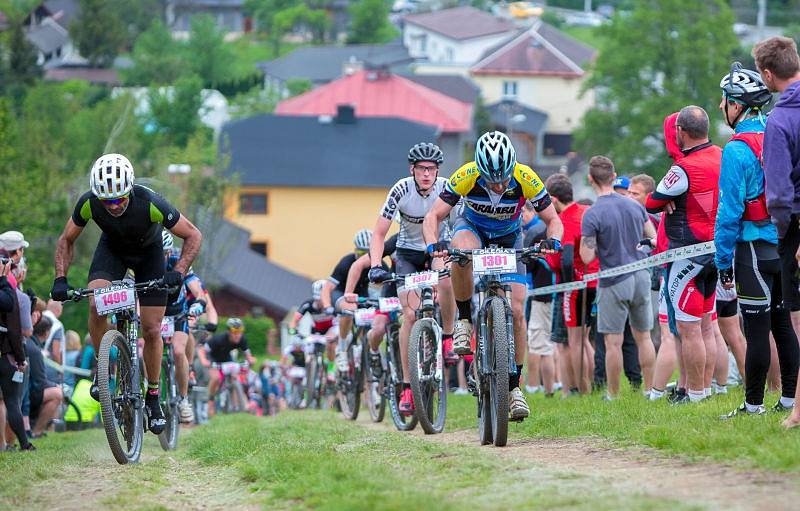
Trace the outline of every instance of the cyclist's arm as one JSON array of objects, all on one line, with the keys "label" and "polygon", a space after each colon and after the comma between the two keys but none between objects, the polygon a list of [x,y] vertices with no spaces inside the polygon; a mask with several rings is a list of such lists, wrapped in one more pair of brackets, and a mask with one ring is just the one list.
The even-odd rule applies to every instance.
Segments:
[{"label": "cyclist's arm", "polygon": [[368,270],[370,263],[370,256],[366,254],[357,259],[351,266],[348,272],[347,281],[346,279],[345,295],[353,293],[357,285],[363,271]]},{"label": "cyclist's arm", "polygon": [[554,238],[559,240],[559,241],[563,239],[564,227],[553,205],[550,204],[546,207],[538,212],[539,217],[545,224],[547,228],[547,234],[548,238]]},{"label": "cyclist's arm", "polygon": [[175,235],[183,239],[183,246],[181,252],[181,257],[175,265],[174,270],[185,274],[191,265],[199,251],[202,241],[202,234],[185,216],[181,216],[176,224],[169,230]]},{"label": "cyclist's arm", "polygon": [[320,297],[320,301],[324,309],[332,306],[332,292],[336,286],[332,281],[326,280],[323,285]]},{"label": "cyclist's arm", "polygon": [[209,352],[208,344],[201,346],[201,348],[197,350],[198,357],[202,366],[206,367],[210,367],[210,360],[208,356]]},{"label": "cyclist's arm", "polygon": [[385,238],[387,233],[391,226],[391,219],[388,219],[384,216],[379,216],[373,230],[373,235],[371,240],[369,256],[370,256],[370,267],[380,266],[382,261],[384,249]]},{"label": "cyclist's arm", "polygon": [[67,222],[64,229],[57,242],[55,257],[55,277],[66,277],[67,273],[72,261],[74,253],[74,244],[84,228],[76,224],[71,217]]},{"label": "cyclist's arm", "polygon": [[440,197],[436,199],[430,211],[426,215],[423,221],[423,237],[426,244],[429,245],[435,243],[439,240],[439,226],[442,221],[447,218],[453,208],[453,206]]},{"label": "cyclist's arm", "polygon": [[249,349],[248,349],[244,351],[244,354],[245,358],[252,368],[255,366],[257,361],[250,351]]},{"label": "cyclist's arm", "polygon": [[206,291],[204,294],[207,304],[206,303],[207,322],[210,324],[218,324],[219,317],[215,307],[212,302],[210,294]]}]

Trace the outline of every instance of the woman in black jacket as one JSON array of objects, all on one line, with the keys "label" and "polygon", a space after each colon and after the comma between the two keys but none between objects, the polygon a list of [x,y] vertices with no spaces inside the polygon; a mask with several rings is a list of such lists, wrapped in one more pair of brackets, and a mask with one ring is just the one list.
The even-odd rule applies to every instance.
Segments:
[{"label": "woman in black jacket", "polygon": [[33,446],[27,439],[21,411],[21,400],[23,389],[21,378],[18,383],[13,380],[15,373],[23,371],[26,364],[22,339],[19,308],[15,291],[11,286],[6,277],[11,269],[11,261],[4,264],[0,263],[0,383],[7,412],[7,420],[18,439],[22,450],[34,450]]}]

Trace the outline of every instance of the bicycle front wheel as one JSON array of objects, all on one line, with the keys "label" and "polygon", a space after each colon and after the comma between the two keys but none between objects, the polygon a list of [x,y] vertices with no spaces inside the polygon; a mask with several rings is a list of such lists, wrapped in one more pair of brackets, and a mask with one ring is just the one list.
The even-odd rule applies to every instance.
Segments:
[{"label": "bicycle front wheel", "polygon": [[361,362],[364,369],[365,403],[369,412],[373,422],[382,422],[385,414],[386,400],[384,389],[385,374],[376,375],[373,371],[371,366],[366,356],[367,349],[364,350],[365,355]]},{"label": "bicycle front wheel", "polygon": [[117,462],[121,464],[134,463],[138,461],[141,453],[143,434],[143,406],[141,377],[134,380],[135,373],[131,355],[125,338],[118,330],[109,330],[102,338],[98,355],[97,378],[102,419],[109,446]]},{"label": "bicycle front wheel", "polygon": [[162,449],[166,451],[176,449],[178,442],[178,438],[180,427],[178,407],[177,387],[174,364],[170,363],[166,360],[162,360],[161,377],[161,394],[160,398],[162,407],[165,413],[166,423],[166,427],[159,436],[159,441]]},{"label": "bicycle front wheel", "polygon": [[439,335],[437,335],[438,327],[432,318],[423,318],[416,321],[411,331],[408,350],[409,366],[410,373],[409,378],[415,405],[415,412],[420,425],[426,434],[434,434],[443,432],[446,415],[447,382],[443,367],[443,361]]},{"label": "bicycle front wheel", "polygon": [[360,409],[362,369],[362,355],[363,347],[361,335],[354,338],[347,348],[348,364],[348,371],[341,375],[339,401],[342,414],[346,419],[356,421]]},{"label": "bicycle front wheel", "polygon": [[490,304],[489,331],[491,337],[488,346],[490,362],[489,389],[491,420],[493,437],[494,446],[506,446],[507,440],[509,413],[509,334],[506,327],[506,304],[501,298],[495,297]]}]

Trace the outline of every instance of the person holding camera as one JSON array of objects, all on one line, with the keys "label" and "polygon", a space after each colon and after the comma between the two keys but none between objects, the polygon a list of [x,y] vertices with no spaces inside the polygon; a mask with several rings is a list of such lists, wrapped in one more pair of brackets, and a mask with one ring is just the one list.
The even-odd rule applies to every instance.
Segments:
[{"label": "person holding camera", "polygon": [[8,277],[11,271],[12,263],[10,259],[6,257],[0,260],[0,384],[7,412],[7,421],[19,441],[22,450],[34,450],[33,445],[27,440],[21,409],[21,403],[23,374],[26,364],[20,317],[20,311],[16,292],[9,282]]}]

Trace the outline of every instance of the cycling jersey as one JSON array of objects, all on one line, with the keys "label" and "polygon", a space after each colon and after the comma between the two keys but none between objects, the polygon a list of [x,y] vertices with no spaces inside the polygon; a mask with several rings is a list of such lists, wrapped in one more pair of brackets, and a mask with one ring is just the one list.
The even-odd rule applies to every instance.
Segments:
[{"label": "cycling jersey", "polygon": [[501,195],[491,191],[479,172],[474,161],[465,164],[452,174],[440,196],[443,201],[454,207],[463,196],[464,209],[463,216],[466,221],[472,224],[486,237],[491,239],[503,237],[521,229],[521,212],[526,201],[531,201],[537,211],[541,211],[551,204],[551,199],[539,177],[530,167],[517,163],[507,189]]},{"label": "cycling jersey", "polygon": [[[354,253],[350,253],[342,258],[337,264],[329,278],[336,286],[335,290],[343,294],[345,291],[347,278],[350,268],[360,256],[358,256]],[[353,292],[359,296],[367,296],[369,286],[368,273],[368,268],[363,271]],[[394,235],[385,242],[384,247],[383,257],[388,256],[395,252],[398,236]],[[383,263],[383,267],[388,270],[389,268]]]},{"label": "cycling jersey", "polygon": [[295,367],[306,367],[306,354],[304,350],[302,345],[290,345],[285,348],[284,352],[284,356],[289,359],[291,359],[291,365]]},{"label": "cycling jersey", "polygon": [[249,348],[246,336],[242,336],[239,343],[235,344],[230,341],[228,332],[223,332],[213,336],[207,343],[206,348],[211,362],[217,363],[232,362],[231,351],[238,350],[241,352],[248,352]]},{"label": "cycling jersey", "polygon": [[153,244],[162,245],[161,235],[162,225],[169,229],[176,225],[180,217],[180,213],[169,202],[149,188],[139,185],[134,185],[129,195],[129,203],[123,214],[117,217],[111,215],[92,192],[85,192],[78,201],[72,215],[73,222],[80,227],[85,227],[89,220],[94,220],[102,232],[101,239],[106,240],[112,249],[124,249],[130,253],[140,253]]},{"label": "cycling jersey", "polygon": [[[389,220],[397,220],[400,225],[400,230],[398,234],[397,247],[407,249],[419,251],[425,251],[426,247],[422,233],[422,224],[425,216],[432,207],[436,199],[446,187],[447,179],[438,176],[427,197],[418,192],[413,175],[400,180],[392,187],[382,208],[380,215]],[[440,239],[449,239],[449,230],[446,220],[440,226]]]},{"label": "cycling jersey", "polygon": [[301,304],[296,312],[301,317],[306,314],[310,314],[313,322],[312,331],[313,333],[323,335],[333,326],[333,315],[325,314],[322,309],[317,307],[313,299],[309,299]]},{"label": "cycling jersey", "polygon": [[[726,269],[733,265],[734,251],[737,243],[761,240],[777,245],[777,228],[769,221],[750,221],[744,219],[747,201],[758,199],[764,192],[764,172],[758,157],[744,140],[733,139],[725,145],[722,156],[719,181],[720,189],[720,196],[714,236],[716,249],[715,258],[716,267]],[[735,130],[736,134],[749,133],[763,137],[764,124],[757,116],[737,123]]]}]

